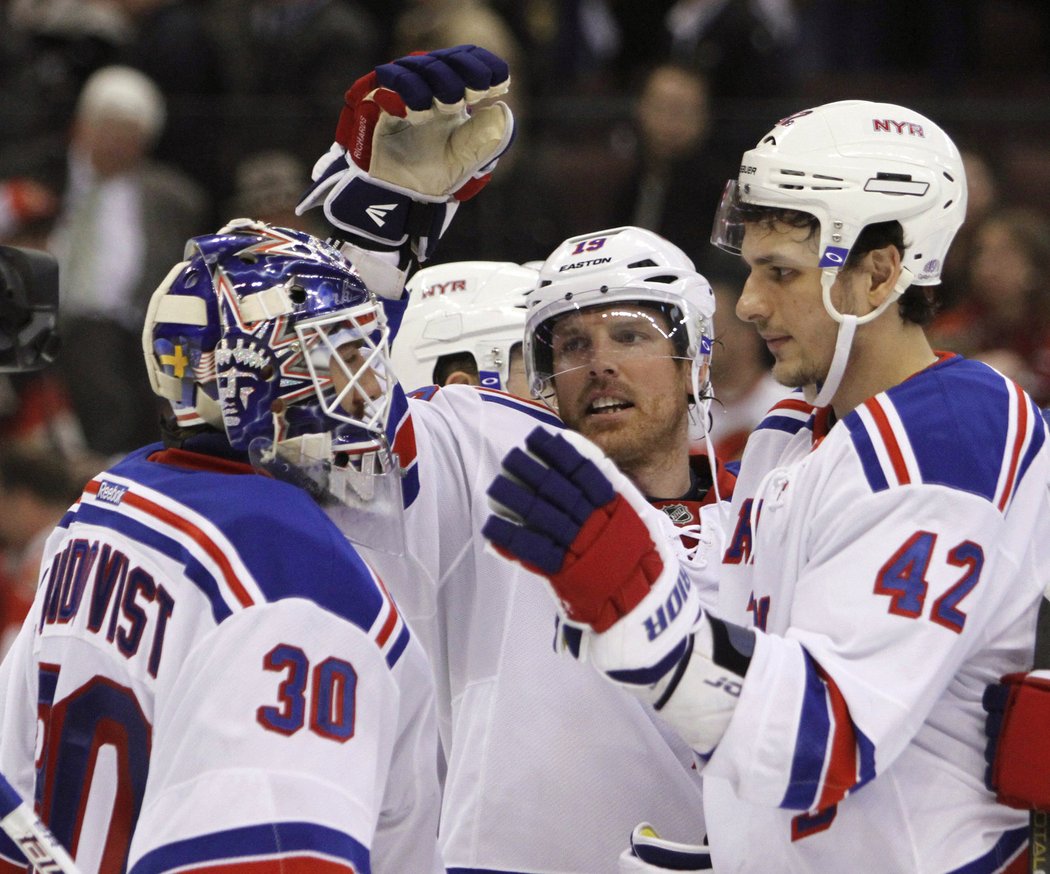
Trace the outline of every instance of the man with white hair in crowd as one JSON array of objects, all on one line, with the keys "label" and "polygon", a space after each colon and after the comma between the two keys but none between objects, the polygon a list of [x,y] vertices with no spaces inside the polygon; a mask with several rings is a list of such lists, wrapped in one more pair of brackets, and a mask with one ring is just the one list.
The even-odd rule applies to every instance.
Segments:
[{"label": "man with white hair in crowd", "polygon": [[149,77],[129,67],[111,66],[100,69],[87,80],[79,96],[72,122],[66,191],[62,210],[49,243],[60,263],[64,350],[58,365],[66,375],[75,410],[82,421],[89,446],[100,453],[114,453],[134,447],[156,433],[156,405],[141,373],[139,332],[150,293],[182,251],[184,240],[203,230],[208,202],[201,188],[186,175],[149,157],[165,123],[165,99]]}]

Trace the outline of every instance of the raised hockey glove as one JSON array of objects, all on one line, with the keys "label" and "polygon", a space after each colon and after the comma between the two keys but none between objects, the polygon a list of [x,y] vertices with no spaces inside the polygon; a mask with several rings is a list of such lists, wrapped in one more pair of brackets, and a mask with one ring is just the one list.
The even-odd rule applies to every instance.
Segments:
[{"label": "raised hockey glove", "polygon": [[642,823],[634,828],[630,837],[630,848],[621,855],[618,868],[619,874],[641,874],[641,872],[658,872],[677,871],[692,872],[713,870],[708,846],[679,843],[662,839],[648,823]]},{"label": "raised hockey glove", "polygon": [[[526,437],[526,452],[515,448],[502,460],[503,472],[492,482],[488,493],[497,515],[490,517],[481,531],[499,553],[547,579],[567,621],[566,639],[578,657],[589,660],[616,681],[643,685],[653,683],[671,669],[684,652],[686,639],[701,610],[698,598],[670,545],[677,533],[665,515],[651,507],[635,487],[594,444],[574,432],[555,433],[539,427]],[[586,652],[573,645],[573,628],[582,629]]]},{"label": "raised hockey glove", "polygon": [[1050,810],[1050,751],[1046,743],[1046,727],[1050,722],[1050,670],[1005,675],[1000,683],[987,686],[983,698],[983,705],[987,712],[986,783],[1002,804],[1015,808],[1033,810]]},{"label": "raised hockey glove", "polygon": [[333,145],[316,163],[312,172],[313,185],[296,208],[298,215],[321,204],[326,218],[348,242],[365,250],[399,252],[405,261],[411,251],[421,263],[432,255],[437,242],[451,220],[459,202],[474,196],[488,181],[495,165],[513,138],[513,116],[504,102],[497,102],[478,108],[480,103],[506,93],[511,82],[506,62],[479,46],[463,45],[404,57],[380,66],[355,82],[346,94]]}]

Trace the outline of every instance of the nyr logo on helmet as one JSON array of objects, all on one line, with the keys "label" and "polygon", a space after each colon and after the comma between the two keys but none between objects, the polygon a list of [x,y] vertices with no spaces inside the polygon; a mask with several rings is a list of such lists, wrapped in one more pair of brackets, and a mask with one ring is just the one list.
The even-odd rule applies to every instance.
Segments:
[{"label": "nyr logo on helmet", "polygon": [[427,298],[467,290],[467,283],[465,279],[457,279],[446,282],[433,284],[421,290],[420,295],[421,298]]},{"label": "nyr logo on helmet", "polygon": [[97,500],[113,505],[119,505],[121,502],[127,490],[126,486],[103,480],[100,484],[97,494]]},{"label": "nyr logo on helmet", "polygon": [[847,248],[830,246],[826,247],[818,265],[821,268],[829,268],[842,267],[844,264],[849,252]]},{"label": "nyr logo on helmet", "polygon": [[874,132],[887,132],[924,138],[925,136],[922,125],[905,121],[898,121],[890,119],[872,119]]}]

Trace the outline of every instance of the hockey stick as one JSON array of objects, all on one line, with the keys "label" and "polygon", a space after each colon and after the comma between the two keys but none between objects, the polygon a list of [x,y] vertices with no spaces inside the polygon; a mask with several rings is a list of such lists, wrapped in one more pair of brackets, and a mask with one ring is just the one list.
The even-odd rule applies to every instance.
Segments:
[{"label": "hockey stick", "polygon": [[0,826],[18,847],[38,874],[81,874],[75,862],[33,810],[19,795],[4,776],[0,773]]},{"label": "hockey stick", "polygon": [[[1041,810],[1031,810],[1030,815],[1029,844],[1029,874],[1048,874],[1048,845],[1050,822],[1050,812]],[[1050,600],[1047,596],[1050,592],[1049,588],[1040,604],[1037,627],[1033,669],[1050,667]]]},{"label": "hockey stick", "polygon": [[1047,874],[1047,856],[1048,822],[1050,815],[1047,811],[1032,810],[1030,814],[1030,826],[1029,849],[1030,874]]}]

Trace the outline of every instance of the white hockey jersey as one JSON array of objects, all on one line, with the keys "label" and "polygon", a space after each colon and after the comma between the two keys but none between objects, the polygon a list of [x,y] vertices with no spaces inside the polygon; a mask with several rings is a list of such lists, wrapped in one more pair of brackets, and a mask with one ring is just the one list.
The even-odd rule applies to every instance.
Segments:
[{"label": "white hockey jersey", "polygon": [[[586,666],[555,651],[555,605],[543,581],[492,552],[479,532],[491,512],[486,494],[505,453],[537,425],[562,426],[546,407],[491,390],[454,385],[431,392],[430,400],[412,399],[396,441],[402,464],[412,463],[406,483],[408,539],[414,570],[405,577],[404,559],[368,554],[427,650],[438,675],[438,714],[448,766],[442,812],[441,847],[449,872],[533,872],[545,874],[610,874],[636,823],[650,820],[667,836],[685,841],[703,833],[700,783],[691,752],[652,711]],[[696,515],[674,502],[673,512],[686,524]],[[668,520],[668,538],[677,539],[678,532]],[[716,551],[709,570],[718,567]]]},{"label": "white hockey jersey", "polygon": [[1031,665],[1037,607],[1050,565],[1050,447],[1040,412],[1017,386],[983,364],[944,354],[933,366],[868,400],[828,430],[829,407],[815,412],[798,397],[777,404],[749,441],[732,505],[735,529],[728,534],[720,581],[720,616],[761,630],[733,720],[704,772],[706,813],[715,869],[720,872],[899,872],[903,874],[981,874],[1023,870],[1027,814],[998,805],[983,783],[985,735],[981,697],[987,683]]},{"label": "white hockey jersey", "polygon": [[[388,595],[342,535],[301,489],[254,474],[246,464],[157,446],[138,451],[92,481],[48,541],[36,602],[0,674],[0,769],[37,809],[85,872],[149,872],[318,866],[330,872],[433,872],[442,870],[436,848],[439,793],[432,681],[424,654]],[[6,838],[0,846],[3,870],[23,870],[19,854]]]}]

